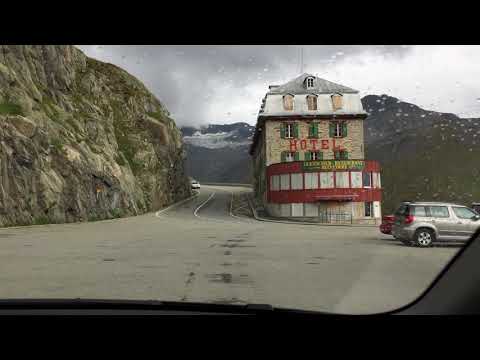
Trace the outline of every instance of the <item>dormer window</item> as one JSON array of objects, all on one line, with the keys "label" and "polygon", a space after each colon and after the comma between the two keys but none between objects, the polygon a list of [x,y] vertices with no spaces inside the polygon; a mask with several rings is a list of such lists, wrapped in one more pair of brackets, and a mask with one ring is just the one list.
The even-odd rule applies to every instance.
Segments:
[{"label": "dormer window", "polygon": [[337,93],[331,96],[332,100],[332,107],[334,111],[341,109],[342,109],[343,105],[343,97],[341,94]]},{"label": "dormer window", "polygon": [[311,89],[314,88],[314,79],[313,77],[310,77],[306,78],[306,83],[307,89]]},{"label": "dormer window", "polygon": [[283,96],[283,102],[284,110],[288,111],[292,111],[293,110],[293,106],[294,96],[290,94],[288,94]]}]

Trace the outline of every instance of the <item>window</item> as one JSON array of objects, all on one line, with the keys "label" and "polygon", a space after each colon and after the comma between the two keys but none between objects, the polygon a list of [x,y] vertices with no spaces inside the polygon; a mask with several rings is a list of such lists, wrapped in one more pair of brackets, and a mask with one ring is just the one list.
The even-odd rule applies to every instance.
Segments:
[{"label": "window", "polygon": [[292,203],[291,206],[292,211],[292,215],[290,216],[294,217],[299,216],[303,216],[303,203]]},{"label": "window", "polygon": [[270,187],[272,191],[276,191],[280,190],[280,176],[278,175],[274,175],[269,179],[271,179],[270,186]]},{"label": "window", "polygon": [[282,152],[281,155],[281,162],[289,162],[298,161],[299,159],[299,153],[297,152]]},{"label": "window", "polygon": [[314,122],[313,122],[309,124],[309,138],[318,138],[318,123]]},{"label": "window", "polygon": [[303,174],[301,173],[292,173],[291,176],[291,189],[294,190],[302,190],[303,188]]},{"label": "window", "polygon": [[365,217],[372,217],[373,213],[373,203],[371,202],[365,202]]},{"label": "window", "polygon": [[283,102],[284,110],[290,111],[293,110],[293,105],[294,99],[293,95],[288,94],[283,97]]},{"label": "window", "polygon": [[372,182],[373,186],[372,187],[376,188],[380,188],[380,174],[375,172],[373,173],[372,174]]},{"label": "window", "polygon": [[413,206],[411,209],[411,215],[412,215],[420,217],[426,217],[427,215],[426,207],[424,206]]},{"label": "window", "polygon": [[305,152],[305,161],[316,160],[321,160],[323,157],[321,152],[317,151],[318,152]]},{"label": "window", "polygon": [[329,133],[330,137],[342,138],[347,136],[348,126],[347,127],[347,122],[342,122],[336,121],[334,122],[330,122],[329,127]]},{"label": "window", "polygon": [[314,78],[310,77],[306,79],[307,87],[307,89],[310,89],[314,87]]},{"label": "window", "polygon": [[307,98],[307,102],[308,110],[317,110],[317,96],[313,95],[308,95]]},{"label": "window", "polygon": [[400,215],[398,216],[407,215],[409,212],[409,206],[405,204],[403,204],[396,210],[395,215]]},{"label": "window", "polygon": [[342,95],[338,94],[335,94],[331,96],[332,100],[332,107],[334,111],[341,109],[343,104],[342,103]]},{"label": "window", "polygon": [[348,158],[348,152],[345,150],[338,150],[334,151],[334,159],[337,160],[347,160]]},{"label": "window", "polygon": [[290,190],[290,174],[283,174],[281,175],[280,176],[280,190]]},{"label": "window", "polygon": [[456,216],[461,219],[469,219],[473,218],[476,214],[476,213],[469,209],[464,207],[452,207],[453,210]]},{"label": "window", "polygon": [[430,208],[430,212],[432,217],[443,218],[448,218],[450,217],[448,209],[446,206],[431,206]]},{"label": "window", "polygon": [[280,127],[280,132],[281,138],[291,139],[292,138],[298,138],[298,124],[296,123],[282,123]]},{"label": "window", "polygon": [[351,187],[354,188],[362,188],[362,172],[352,172],[350,173],[351,177]]},{"label": "window", "polygon": [[349,176],[348,178],[349,173],[347,172],[336,172],[336,187],[339,188],[349,188]]},{"label": "window", "polygon": [[370,188],[372,185],[371,172],[364,172],[363,175],[363,187],[368,188]]},{"label": "window", "polygon": [[332,188],[334,187],[333,172],[321,172],[320,175],[320,188]]},{"label": "window", "polygon": [[318,173],[306,173],[304,174],[305,180],[305,189],[317,189],[318,187]]}]

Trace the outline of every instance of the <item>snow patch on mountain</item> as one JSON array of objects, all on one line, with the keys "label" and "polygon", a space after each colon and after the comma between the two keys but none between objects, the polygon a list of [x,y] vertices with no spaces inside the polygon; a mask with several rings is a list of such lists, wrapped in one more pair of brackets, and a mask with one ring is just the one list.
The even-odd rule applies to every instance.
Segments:
[{"label": "snow patch on mountain", "polygon": [[247,138],[239,135],[238,131],[234,131],[228,132],[206,133],[202,133],[199,131],[194,132],[191,136],[184,136],[183,141],[187,144],[195,146],[207,148],[212,149],[216,149],[228,147],[241,147],[250,145],[251,141],[251,135]]}]

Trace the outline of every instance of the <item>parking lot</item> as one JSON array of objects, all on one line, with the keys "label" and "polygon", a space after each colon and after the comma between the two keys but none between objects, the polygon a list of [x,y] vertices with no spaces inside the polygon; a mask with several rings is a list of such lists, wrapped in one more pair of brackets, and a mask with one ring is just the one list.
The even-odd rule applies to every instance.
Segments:
[{"label": "parking lot", "polygon": [[149,299],[239,304],[250,303],[267,303],[275,306],[333,312],[362,314],[392,310],[413,300],[423,291],[458,250],[460,245],[439,246],[425,249],[406,246],[379,232],[378,227],[324,226],[262,222],[242,216],[242,209],[236,210],[238,203],[231,204],[232,194],[248,191],[245,187],[203,187],[198,197],[160,213],[122,219],[87,223],[10,228],[0,229],[0,298],[96,298]]}]

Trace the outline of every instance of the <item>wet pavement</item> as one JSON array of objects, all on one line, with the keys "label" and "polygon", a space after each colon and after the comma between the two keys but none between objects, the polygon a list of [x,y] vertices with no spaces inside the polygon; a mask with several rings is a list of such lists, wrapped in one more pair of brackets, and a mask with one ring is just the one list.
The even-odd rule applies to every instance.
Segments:
[{"label": "wet pavement", "polygon": [[235,200],[231,209],[232,196],[251,190],[240,187],[203,186],[198,197],[159,214],[148,214],[136,217],[90,223],[40,226],[0,229],[0,298],[50,298],[147,299],[238,304],[253,303],[267,303],[275,306],[344,313],[375,313],[394,309],[414,300],[428,285],[458,250],[460,245],[436,247],[427,249],[407,247],[380,233],[377,227],[349,227],[315,226],[262,222],[240,215],[246,213],[245,204]]}]

